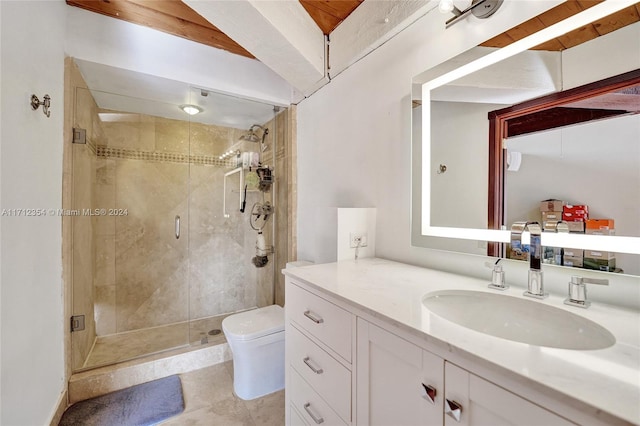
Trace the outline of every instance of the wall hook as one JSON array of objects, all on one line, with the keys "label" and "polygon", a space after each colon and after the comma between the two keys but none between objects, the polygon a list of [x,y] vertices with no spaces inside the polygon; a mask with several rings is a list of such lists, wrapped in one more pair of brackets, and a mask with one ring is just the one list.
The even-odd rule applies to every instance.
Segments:
[{"label": "wall hook", "polygon": [[442,174],[446,172],[447,168],[447,166],[443,164],[440,164],[438,170],[437,169],[437,174]]},{"label": "wall hook", "polygon": [[50,117],[50,96],[47,94],[44,95],[43,100],[44,101],[40,101],[36,95],[32,93],[31,100],[31,106],[33,110],[37,110],[41,104],[43,107],[43,113],[48,117]]}]

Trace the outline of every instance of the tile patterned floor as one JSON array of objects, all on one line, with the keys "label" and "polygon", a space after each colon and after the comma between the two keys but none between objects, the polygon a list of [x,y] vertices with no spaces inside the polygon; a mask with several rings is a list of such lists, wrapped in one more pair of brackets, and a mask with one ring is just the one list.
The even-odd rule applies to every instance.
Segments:
[{"label": "tile patterned floor", "polygon": [[182,381],[185,404],[185,411],[181,414],[165,421],[160,425],[167,426],[232,426],[236,425],[251,426],[282,426],[285,422],[284,390],[250,401],[245,401],[235,396],[233,392],[233,369],[232,360],[221,364],[180,375]]}]

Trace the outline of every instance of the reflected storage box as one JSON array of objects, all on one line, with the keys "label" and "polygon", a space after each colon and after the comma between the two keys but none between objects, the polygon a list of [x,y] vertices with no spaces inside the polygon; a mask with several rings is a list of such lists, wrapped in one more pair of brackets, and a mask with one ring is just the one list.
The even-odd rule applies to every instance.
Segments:
[{"label": "reflected storage box", "polygon": [[521,245],[520,241],[512,241],[511,247],[509,251],[509,258],[516,260],[528,260],[529,249],[529,245]]},{"label": "reflected storage box", "polygon": [[589,250],[585,250],[584,253],[584,257],[586,258],[599,259],[605,259],[607,260],[615,258],[615,253],[606,251]]},{"label": "reflected storage box", "polygon": [[563,216],[563,212],[561,211],[543,211],[542,214],[542,220],[543,222],[550,221],[561,221]]},{"label": "reflected storage box", "polygon": [[581,258],[584,257],[584,251],[583,249],[565,248],[564,249],[564,256],[579,257]]},{"label": "reflected storage box", "polygon": [[598,229],[586,229],[586,234],[599,235],[615,235],[615,230],[613,229],[606,230]]},{"label": "reflected storage box", "polygon": [[616,269],[616,262],[615,258],[607,259],[598,259],[587,257],[583,257],[583,267],[587,269],[599,270],[602,271],[611,272]]},{"label": "reflected storage box", "polygon": [[579,256],[570,256],[564,255],[563,258],[563,264],[564,266],[577,267],[583,267],[583,257]]},{"label": "reflected storage box", "polygon": [[566,223],[570,232],[579,233],[584,233],[585,229],[585,222],[583,221],[567,221]]},{"label": "reflected storage box", "polygon": [[586,230],[598,230],[605,231],[614,230],[615,228],[613,219],[586,219]]},{"label": "reflected storage box", "polygon": [[554,199],[550,199],[541,201],[540,206],[540,212],[563,212],[563,207],[566,203],[565,201]]},{"label": "reflected storage box", "polygon": [[563,220],[568,221],[576,221],[588,219],[589,215],[588,210],[588,205],[565,205],[562,210],[563,212]]},{"label": "reflected storage box", "polygon": [[543,247],[543,260],[542,258],[543,263],[548,264],[562,265],[562,248],[558,247],[550,247],[546,246],[548,247]]}]

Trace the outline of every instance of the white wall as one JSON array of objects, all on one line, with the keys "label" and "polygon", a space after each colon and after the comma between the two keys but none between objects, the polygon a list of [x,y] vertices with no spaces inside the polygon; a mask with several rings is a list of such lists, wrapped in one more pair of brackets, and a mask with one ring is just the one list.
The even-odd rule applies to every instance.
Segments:
[{"label": "white wall", "polygon": [[439,253],[411,247],[410,239],[411,149],[411,81],[414,76],[554,6],[559,2],[509,1],[488,21],[469,18],[445,30],[447,16],[433,10],[382,46],[339,75],[326,86],[298,105],[298,257],[320,263],[336,260],[335,229],[330,218],[334,207],[378,207],[376,255],[424,265],[440,257]]},{"label": "white wall", "polygon": [[[1,95],[0,200],[2,209],[55,209],[61,207],[62,165],[64,44],[65,6],[64,1],[1,1],[0,5],[1,15]],[[1,342],[2,353],[0,370],[2,394],[0,423],[4,425],[41,425],[49,423],[64,387],[63,312],[61,269],[61,218],[56,216],[36,217],[12,217],[3,215],[0,222],[1,244]],[[32,111],[28,101],[32,93],[41,98],[46,94],[51,95],[51,118],[46,118],[41,110]]]},{"label": "white wall", "polygon": [[[384,258],[471,275],[490,278],[490,270],[484,267],[485,257],[452,253],[415,247],[411,245],[411,79],[416,75],[527,19],[522,13],[529,12],[533,16],[543,12],[539,9],[532,12],[531,7],[552,8],[553,2],[519,1],[506,3],[490,20],[482,21],[470,18],[445,30],[444,25],[445,16],[433,11],[332,80],[329,84],[298,105],[298,257],[319,263],[336,261],[335,241],[329,237],[335,234],[335,223],[331,221],[332,207],[377,207],[376,255]],[[589,297],[618,299],[615,287],[630,289],[631,297],[640,298],[640,280],[635,277],[622,277],[615,279],[620,283],[604,289],[593,289]],[[567,274],[558,269],[545,272],[550,291],[566,292]],[[526,266],[507,262],[505,268],[509,283],[526,286]]]},{"label": "white wall", "polygon": [[472,103],[446,102],[431,102],[432,125],[431,130],[431,171],[437,171],[440,164],[446,165],[447,169],[444,173],[431,175],[431,226],[438,226],[487,229],[488,220],[487,214],[488,192],[488,162],[489,156],[487,140],[489,132],[488,112],[504,107],[505,105]]}]

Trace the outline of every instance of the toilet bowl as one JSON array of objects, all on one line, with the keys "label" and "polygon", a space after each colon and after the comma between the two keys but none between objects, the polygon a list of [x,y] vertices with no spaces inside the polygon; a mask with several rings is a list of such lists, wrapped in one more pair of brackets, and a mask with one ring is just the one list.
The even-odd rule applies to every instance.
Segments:
[{"label": "toilet bowl", "polygon": [[234,380],[234,392],[240,399],[250,400],[284,389],[285,381],[284,373],[285,355],[284,310],[279,305],[273,305],[228,316],[222,322],[222,327],[233,356]]}]

